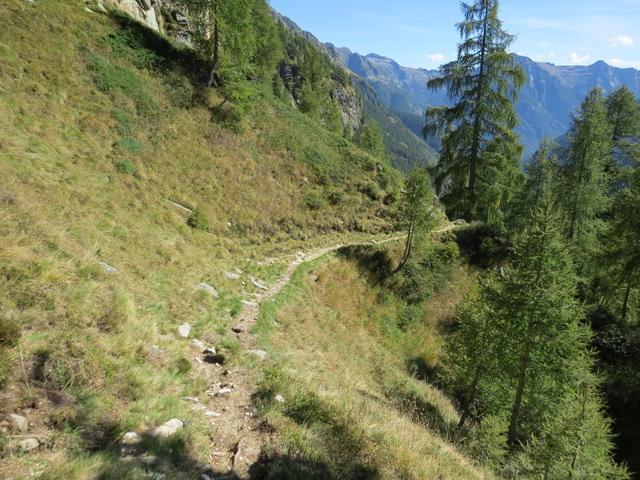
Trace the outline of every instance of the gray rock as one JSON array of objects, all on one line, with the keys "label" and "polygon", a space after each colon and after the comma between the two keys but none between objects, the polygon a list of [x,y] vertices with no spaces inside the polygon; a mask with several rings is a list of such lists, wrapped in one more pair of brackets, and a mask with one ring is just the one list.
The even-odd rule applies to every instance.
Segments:
[{"label": "gray rock", "polygon": [[120,442],[123,445],[135,445],[141,442],[143,438],[137,433],[132,431],[125,434],[124,434]]},{"label": "gray rock", "polygon": [[239,280],[241,277],[242,276],[238,273],[231,272],[225,271],[224,274],[225,278],[229,279],[230,280]]},{"label": "gray rock", "polygon": [[205,350],[207,348],[205,344],[201,340],[195,339],[191,342],[191,346],[195,349],[199,350],[201,352]]},{"label": "gray rock", "polygon": [[178,431],[184,427],[184,422],[178,419],[173,419],[166,422],[162,425],[158,427],[151,432],[151,436],[155,438],[167,438],[173,435]]},{"label": "gray rock", "polygon": [[232,332],[239,334],[243,332],[244,330],[244,329],[241,325],[237,325],[231,328]]},{"label": "gray rock", "polygon": [[268,288],[265,284],[256,278],[252,276],[250,278],[251,283],[257,288],[263,290],[267,290]]},{"label": "gray rock", "polygon": [[258,358],[261,361],[265,361],[268,359],[268,355],[267,351],[255,349],[257,350],[250,350],[249,353],[254,356]]},{"label": "gray rock", "polygon": [[36,449],[40,446],[40,443],[38,439],[34,437],[30,437],[20,441],[17,446],[19,451],[24,452],[28,452],[32,451]]},{"label": "gray rock", "polygon": [[183,338],[188,338],[190,334],[191,328],[191,327],[188,323],[184,323],[178,327],[178,331],[179,335]]},{"label": "gray rock", "polygon": [[29,427],[28,422],[26,418],[22,416],[14,414],[10,414],[6,417],[8,421],[13,430],[20,432],[26,432]]},{"label": "gray rock", "polygon": [[105,262],[101,261],[99,264],[102,270],[106,273],[110,274],[114,274],[118,272],[118,269],[112,266]]},{"label": "gray rock", "polygon": [[204,291],[212,297],[216,299],[220,296],[217,290],[212,286],[204,282],[197,285],[196,285],[195,289],[200,291]]},{"label": "gray rock", "polygon": [[218,418],[222,415],[220,413],[210,410],[206,410],[204,413],[205,416],[212,418]]}]

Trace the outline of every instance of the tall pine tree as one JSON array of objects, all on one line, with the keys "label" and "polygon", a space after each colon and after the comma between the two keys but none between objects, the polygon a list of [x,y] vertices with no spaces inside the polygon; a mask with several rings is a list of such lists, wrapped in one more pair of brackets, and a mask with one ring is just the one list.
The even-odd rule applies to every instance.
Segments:
[{"label": "tall pine tree", "polygon": [[458,47],[457,59],[441,67],[441,77],[430,80],[427,86],[433,90],[446,89],[449,97],[455,104],[451,107],[436,107],[427,109],[425,135],[443,133],[440,163],[435,168],[435,185],[450,215],[487,220],[499,218],[497,212],[508,200],[518,171],[522,148],[514,131],[517,121],[514,103],[524,80],[523,70],[515,63],[514,56],[507,51],[515,37],[504,31],[499,15],[499,0],[477,0],[470,4],[462,3],[464,19],[457,27],[462,39]]},{"label": "tall pine tree", "polygon": [[611,128],[608,122],[606,101],[601,89],[593,88],[583,102],[578,113],[574,116],[569,134],[570,146],[569,159],[563,170],[564,178],[557,196],[561,198],[566,220],[566,235],[573,246],[578,268],[581,272],[596,250],[598,233],[602,231],[601,215],[606,211],[608,202],[606,194],[608,189],[609,180],[605,167],[609,165],[612,153],[611,138],[612,140]]},{"label": "tall pine tree", "polygon": [[536,433],[546,416],[555,412],[557,399],[565,396],[574,379],[575,365],[585,353],[588,333],[580,324],[581,310],[574,297],[576,281],[564,239],[557,226],[559,220],[547,201],[532,213],[530,223],[514,240],[514,262],[501,273],[496,273],[483,284],[478,299],[462,311],[459,328],[448,347],[449,377],[456,389],[462,393],[462,415],[465,420],[472,412],[479,417],[486,415],[503,416],[508,424],[508,443],[512,449]]}]

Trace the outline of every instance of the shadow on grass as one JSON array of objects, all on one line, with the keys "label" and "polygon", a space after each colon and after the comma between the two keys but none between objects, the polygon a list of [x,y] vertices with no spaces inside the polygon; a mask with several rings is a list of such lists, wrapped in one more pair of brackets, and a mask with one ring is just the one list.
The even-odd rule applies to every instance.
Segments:
[{"label": "shadow on grass", "polygon": [[[366,434],[359,429],[356,423],[341,411],[310,391],[296,391],[283,406],[274,405],[275,394],[278,389],[278,384],[269,382],[261,387],[254,397],[254,403],[261,410],[277,408],[284,415],[300,427],[299,433],[302,437],[309,436],[308,440],[313,440],[312,453],[306,448],[300,448],[298,452],[292,453],[274,452],[263,456],[262,465],[256,467],[256,479],[283,480],[371,480],[379,476],[379,470],[371,461],[367,452]],[[283,377],[276,380],[283,381]]]},{"label": "shadow on grass", "polygon": [[149,66],[165,72],[179,67],[182,74],[189,76],[194,85],[202,85],[206,83],[209,73],[209,67],[208,62],[199,56],[190,48],[176,44],[161,34],[149,28],[121,11],[115,10],[109,13],[120,28],[120,33],[130,48],[138,49],[142,47],[153,55],[146,60],[153,62]]},{"label": "shadow on grass", "polygon": [[392,274],[394,262],[387,251],[368,245],[355,245],[344,247],[338,250],[337,254],[342,257],[351,260],[355,262],[361,275],[366,278],[369,284],[375,286],[379,285]]}]

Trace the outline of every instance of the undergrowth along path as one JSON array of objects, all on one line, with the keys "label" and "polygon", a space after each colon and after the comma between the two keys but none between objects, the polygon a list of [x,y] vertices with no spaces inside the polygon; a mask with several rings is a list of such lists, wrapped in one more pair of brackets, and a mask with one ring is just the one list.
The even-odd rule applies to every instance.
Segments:
[{"label": "undergrowth along path", "polygon": [[[212,444],[211,463],[213,479],[232,479],[247,480],[259,475],[263,447],[268,443],[270,433],[261,427],[252,398],[255,392],[255,388],[251,371],[243,367],[228,369],[221,365],[203,364],[202,374],[206,375],[209,383],[213,382],[214,388],[226,394],[214,396],[213,401],[217,411],[220,411],[220,417],[212,420],[216,425],[216,437]],[[261,304],[276,297],[290,281],[295,272],[301,265],[315,260],[346,247],[358,245],[382,245],[407,238],[404,234],[382,239],[373,239],[369,242],[356,241],[319,248],[307,253],[299,252],[279,279],[270,286],[262,285],[262,291],[254,300],[245,302],[238,324],[233,327],[242,350],[262,361],[267,360],[267,353],[257,349],[257,340],[251,329],[258,319],[260,312]],[[437,235],[456,229],[458,225],[449,224],[431,233]]]}]

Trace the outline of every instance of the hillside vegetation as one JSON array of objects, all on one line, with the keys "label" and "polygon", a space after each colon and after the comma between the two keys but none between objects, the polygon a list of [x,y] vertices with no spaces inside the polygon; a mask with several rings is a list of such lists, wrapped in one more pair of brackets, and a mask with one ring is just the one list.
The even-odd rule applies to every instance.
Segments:
[{"label": "hillside vegetation", "polygon": [[[250,108],[240,121],[222,106],[219,91],[202,88],[201,79],[206,73],[198,56],[115,12],[109,16],[86,12],[81,2],[8,0],[0,5],[0,312],[2,356],[0,413],[25,412],[41,445],[35,454],[21,456],[15,448],[25,435],[2,437],[3,456],[0,477],[21,478],[40,473],[45,478],[79,477],[99,473],[104,478],[139,478],[140,469],[119,465],[114,449],[124,431],[156,426],[169,419],[194,417],[182,398],[206,390],[206,380],[195,374],[189,341],[178,341],[177,326],[189,322],[193,336],[217,346],[229,356],[231,365],[242,356],[229,327],[254,288],[247,275],[272,283],[287,264],[277,257],[302,247],[390,231],[393,227],[393,204],[401,177],[387,165],[286,103],[256,88]],[[179,441],[157,448],[174,456],[166,471],[174,478],[192,478],[210,456],[207,424],[194,418]],[[203,282],[216,287],[219,299],[194,287]],[[241,268],[242,282],[223,275]],[[267,256],[277,260],[268,264],[258,262]]]}]

